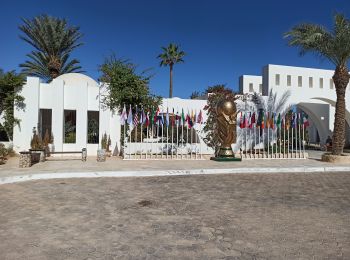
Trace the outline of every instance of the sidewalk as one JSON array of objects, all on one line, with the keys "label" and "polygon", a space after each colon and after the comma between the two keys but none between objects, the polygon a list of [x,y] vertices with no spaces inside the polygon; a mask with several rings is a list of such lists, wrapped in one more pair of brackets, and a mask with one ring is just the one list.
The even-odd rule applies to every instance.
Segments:
[{"label": "sidewalk", "polygon": [[88,157],[87,161],[83,162],[77,158],[68,158],[64,159],[58,158],[49,158],[46,162],[36,164],[29,168],[18,168],[18,158],[10,158],[5,165],[0,165],[0,184],[5,183],[35,179],[69,178],[70,177],[100,177],[153,176],[185,175],[192,174],[213,174],[244,173],[262,173],[285,172],[321,172],[350,171],[350,165],[346,164],[333,164],[320,161],[322,152],[309,151],[309,159],[292,159],[270,160],[266,159],[254,160],[244,160],[240,162],[219,162],[207,160],[124,160],[115,157],[107,158],[107,162],[97,163],[95,157]]}]

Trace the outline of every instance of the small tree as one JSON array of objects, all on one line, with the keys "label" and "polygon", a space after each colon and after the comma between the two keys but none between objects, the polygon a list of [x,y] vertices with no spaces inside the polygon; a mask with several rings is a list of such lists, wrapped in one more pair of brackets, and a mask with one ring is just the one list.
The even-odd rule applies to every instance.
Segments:
[{"label": "small tree", "polygon": [[24,98],[19,94],[21,90],[24,83],[24,76],[13,71],[5,73],[0,69],[0,116],[4,120],[2,124],[0,124],[0,130],[3,130],[6,134],[9,140],[13,140],[13,130],[14,126],[19,125],[20,120],[14,117],[14,108],[20,109],[24,109],[25,105],[24,104]]},{"label": "small tree", "polygon": [[43,149],[44,147],[43,142],[40,136],[37,132],[36,128],[34,126],[33,130],[33,134],[30,145],[31,145],[31,149],[36,150]]},{"label": "small tree", "polygon": [[147,70],[140,73],[136,73],[136,66],[128,60],[120,59],[113,55],[106,59],[99,69],[102,74],[99,81],[106,83],[104,86],[107,93],[101,96],[101,103],[111,110],[121,112],[124,104],[128,104],[134,107],[135,105],[147,107],[153,107],[158,106],[161,102],[161,96],[156,96],[150,93],[149,84],[151,76],[146,74]]},{"label": "small tree", "polygon": [[43,144],[45,148],[49,146],[48,145],[50,142],[50,137],[48,129],[46,129],[43,141]]},{"label": "small tree", "polygon": [[107,152],[107,146],[108,142],[107,135],[108,134],[104,133],[101,139],[101,146],[103,150],[104,148]]},{"label": "small tree", "polygon": [[226,100],[234,102],[235,100],[235,95],[233,91],[224,85],[216,85],[207,88],[206,93],[208,93],[208,97],[207,106],[203,109],[208,111],[208,118],[204,127],[203,130],[205,133],[204,141],[209,147],[213,148],[216,155],[219,150],[221,144],[219,138],[217,124],[217,106],[220,101]]}]

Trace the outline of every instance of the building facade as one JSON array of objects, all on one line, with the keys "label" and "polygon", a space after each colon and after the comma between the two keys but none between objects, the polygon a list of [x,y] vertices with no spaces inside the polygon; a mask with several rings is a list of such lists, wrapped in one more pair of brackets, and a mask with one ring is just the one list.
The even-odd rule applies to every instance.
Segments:
[{"label": "building facade", "polygon": [[[334,71],[328,70],[309,68],[275,65],[270,64],[263,67],[262,72],[262,76],[256,76],[244,75],[240,77],[239,88],[241,93],[251,93],[255,92],[260,93],[266,97],[271,89],[279,95],[289,90],[291,94],[287,105],[296,106],[298,110],[301,110],[308,114],[312,124],[309,130],[310,138],[312,142],[317,142],[324,143],[328,135],[332,135],[334,124],[334,120],[336,96],[335,88],[332,78]],[[350,103],[346,102],[346,145],[349,145],[350,134],[349,130],[350,120]],[[346,101],[350,100],[349,86],[346,93]],[[262,83],[261,90],[257,91],[257,86]]]}]

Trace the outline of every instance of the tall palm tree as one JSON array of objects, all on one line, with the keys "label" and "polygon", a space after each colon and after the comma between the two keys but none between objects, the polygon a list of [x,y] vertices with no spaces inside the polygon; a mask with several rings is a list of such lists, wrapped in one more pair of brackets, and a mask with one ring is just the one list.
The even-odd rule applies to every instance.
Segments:
[{"label": "tall palm tree", "polygon": [[334,29],[330,31],[320,25],[310,24],[301,24],[294,27],[284,35],[288,40],[289,45],[299,47],[301,56],[308,52],[314,53],[322,58],[326,58],[336,66],[333,78],[337,98],[336,102],[334,126],[333,134],[332,151],[332,155],[341,155],[343,151],[345,132],[345,113],[346,109],[345,102],[345,98],[346,88],[350,78],[348,68],[348,64],[350,57],[350,20],[346,19],[343,14],[335,14],[334,19]]},{"label": "tall palm tree", "polygon": [[162,47],[163,53],[159,54],[157,58],[161,59],[160,66],[169,66],[170,70],[170,83],[169,94],[169,98],[172,98],[173,94],[173,66],[177,63],[179,63],[184,62],[183,57],[185,56],[185,52],[179,50],[179,46],[173,43],[171,43],[166,47]]},{"label": "tall palm tree", "polygon": [[24,34],[19,37],[36,49],[32,51],[26,56],[30,59],[19,66],[23,68],[23,73],[28,75],[37,76],[49,81],[65,73],[76,72],[80,72],[81,67],[77,59],[70,60],[70,53],[76,48],[82,45],[80,41],[82,35],[79,31],[79,27],[69,26],[66,20],[45,15],[41,15],[30,19],[22,19],[23,24],[18,27]]}]

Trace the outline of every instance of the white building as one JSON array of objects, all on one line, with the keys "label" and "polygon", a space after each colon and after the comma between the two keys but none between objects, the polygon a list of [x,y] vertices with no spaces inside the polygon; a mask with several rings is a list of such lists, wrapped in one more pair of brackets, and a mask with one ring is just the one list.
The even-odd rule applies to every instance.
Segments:
[{"label": "white building", "polygon": [[100,84],[91,78],[82,74],[74,73],[70,73],[58,77],[49,83],[42,83],[39,78],[33,77],[28,77],[21,94],[25,99],[26,107],[24,111],[20,110],[15,110],[15,117],[21,120],[20,126],[14,127],[14,136],[13,144],[16,151],[26,150],[30,148],[30,143],[33,133],[33,127],[37,128],[43,137],[47,131],[53,134],[54,144],[55,151],[81,151],[82,148],[87,148],[88,154],[94,154],[95,155],[100,144],[101,135],[105,133],[110,136],[112,144],[111,150],[116,152],[120,146],[120,131],[119,116],[114,114],[109,109],[103,109],[99,107],[99,98]]},{"label": "white building", "polygon": [[[110,136],[112,144],[111,150],[115,154],[119,152],[121,136],[120,116],[107,109],[99,106],[103,90],[102,85],[86,75],[75,73],[70,73],[58,77],[49,83],[42,83],[37,77],[28,77],[21,94],[25,98],[26,110],[15,110],[15,117],[21,120],[20,126],[15,126],[13,144],[15,151],[29,150],[34,126],[44,136],[46,132],[53,135],[55,151],[79,151],[86,147],[89,155],[95,155],[101,144],[101,138],[104,133]],[[266,96],[271,88],[280,95],[286,90],[290,90],[291,94],[288,105],[296,105],[298,109],[307,113],[312,124],[309,130],[311,142],[319,142],[324,143],[328,135],[332,134],[334,119],[336,95],[332,78],[334,71],[326,70],[275,65],[267,65],[262,70],[262,76],[242,75],[239,80],[239,88],[241,93],[251,93],[256,92]],[[164,99],[161,108],[161,112],[166,112],[167,107],[170,112],[183,109],[187,112],[203,110],[207,100],[196,100],[173,98],[171,99]],[[350,102],[346,106],[346,133],[347,145],[349,144],[350,134],[349,128],[350,120]],[[213,152],[204,145],[202,138],[200,142],[208,153]],[[346,101],[350,100],[349,89],[346,94]]]},{"label": "white building", "polygon": [[[104,92],[103,85],[85,75],[77,73],[70,73],[59,76],[50,83],[42,83],[39,78],[29,76],[20,94],[25,98],[26,110],[15,110],[15,117],[21,120],[20,126],[14,128],[13,146],[17,152],[29,149],[34,127],[36,128],[43,138],[46,132],[53,135],[54,145],[55,151],[81,151],[82,148],[87,148],[88,155],[96,155],[98,147],[101,147],[101,137],[105,133],[111,137],[111,149],[113,154],[117,154],[120,148],[121,133],[120,116],[105,108],[99,105]],[[173,98],[171,99],[163,99],[163,103],[160,107],[161,112],[166,112],[167,107],[170,112],[184,109],[185,113],[193,111],[199,111],[203,109],[206,104],[206,100],[193,100],[187,99]],[[208,150],[201,139],[200,141],[203,145],[203,151]]]},{"label": "white building", "polygon": [[[308,114],[312,125],[309,130],[311,141],[315,142],[319,141],[324,143],[328,135],[332,135],[334,121],[336,94],[332,77],[335,71],[329,70],[276,65],[269,64],[262,68],[262,76],[256,76],[244,75],[240,77],[239,88],[241,93],[251,93],[255,92],[260,93],[264,96],[268,95],[270,88],[279,95],[290,89],[291,96],[287,105],[295,105],[301,110]],[[350,116],[350,103],[346,102],[346,139],[348,145],[350,138],[349,134]],[[350,100],[349,90],[347,88],[346,97],[346,101]],[[258,87],[262,82],[261,89]]]}]

